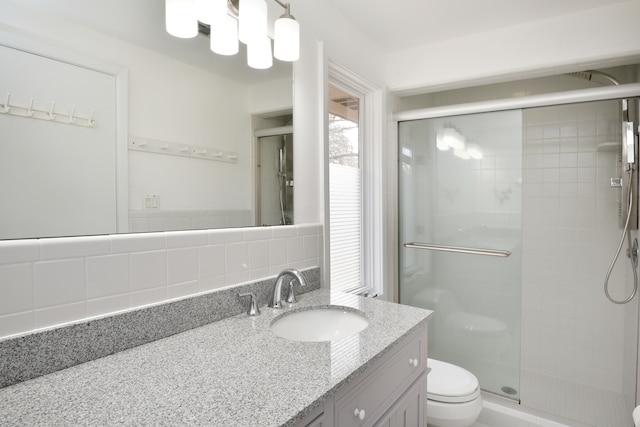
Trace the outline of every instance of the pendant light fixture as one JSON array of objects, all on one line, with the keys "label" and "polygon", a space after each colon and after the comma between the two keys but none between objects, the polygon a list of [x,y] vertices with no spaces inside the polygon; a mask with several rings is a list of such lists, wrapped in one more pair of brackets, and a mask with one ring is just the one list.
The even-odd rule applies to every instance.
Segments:
[{"label": "pendant light fixture", "polygon": [[198,30],[195,6],[194,0],[165,0],[166,26],[167,32],[173,36],[180,38],[190,38],[194,37],[198,34]]},{"label": "pendant light fixture", "polygon": [[277,0],[273,0],[285,10],[284,14],[277,19],[274,25],[274,45],[272,54],[271,40],[268,36],[267,0],[165,0],[166,19],[166,29],[169,34],[181,38],[191,38],[197,36],[199,30],[210,37],[210,50],[221,55],[235,55],[239,50],[239,41],[247,45],[247,62],[250,67],[258,69],[270,68],[273,63],[273,56],[282,61],[292,62],[299,59],[300,51],[300,25],[290,13],[290,4]]},{"label": "pendant light fixture", "polygon": [[297,61],[299,58],[299,46],[300,28],[299,24],[290,13],[290,4],[285,4],[285,13],[277,19],[274,25],[274,56],[278,59],[284,61]]}]

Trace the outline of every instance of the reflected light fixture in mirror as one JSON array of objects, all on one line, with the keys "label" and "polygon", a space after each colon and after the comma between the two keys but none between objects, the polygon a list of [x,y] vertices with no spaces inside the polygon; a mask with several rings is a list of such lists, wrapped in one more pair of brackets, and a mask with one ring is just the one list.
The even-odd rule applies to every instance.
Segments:
[{"label": "reflected light fixture in mirror", "polygon": [[291,14],[289,4],[274,0],[279,5],[285,9],[285,13],[278,18],[274,25],[274,47],[272,55],[271,41],[267,33],[267,0],[165,0],[165,13],[166,29],[169,34],[181,38],[191,38],[197,36],[199,28],[208,27],[211,41],[210,47],[213,52],[223,55],[235,55],[239,50],[239,41],[247,45],[247,63],[251,68],[266,69],[273,65],[273,56],[282,61],[292,62],[299,59],[300,41],[300,25]]}]

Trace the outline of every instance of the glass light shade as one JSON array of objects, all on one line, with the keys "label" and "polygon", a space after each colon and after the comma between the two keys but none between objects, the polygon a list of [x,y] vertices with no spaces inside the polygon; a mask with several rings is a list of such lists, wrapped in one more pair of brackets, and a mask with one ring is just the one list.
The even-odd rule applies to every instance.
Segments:
[{"label": "glass light shade", "polygon": [[198,27],[194,0],[165,0],[165,17],[166,31],[173,36],[181,38],[190,38],[195,37],[198,33]]},{"label": "glass light shade", "polygon": [[222,21],[225,21],[227,16],[227,0],[195,0],[195,7],[197,20],[205,24],[213,26],[224,25]]},{"label": "glass light shade", "polygon": [[236,19],[227,15],[223,24],[211,27],[210,38],[210,49],[215,53],[228,56],[237,54],[239,50],[238,33],[238,24]]},{"label": "glass light shade", "polygon": [[253,41],[247,45],[247,62],[250,67],[256,69],[265,69],[269,68],[273,65],[273,61],[271,47],[271,40],[266,35],[258,40]]},{"label": "glass light shade", "polygon": [[300,51],[300,27],[298,22],[290,16],[282,16],[274,23],[274,56],[278,59],[284,61],[296,61],[299,59]]},{"label": "glass light shade", "polygon": [[259,40],[267,36],[267,5],[266,0],[241,0],[239,6],[239,40],[247,45],[251,44],[254,40]]}]

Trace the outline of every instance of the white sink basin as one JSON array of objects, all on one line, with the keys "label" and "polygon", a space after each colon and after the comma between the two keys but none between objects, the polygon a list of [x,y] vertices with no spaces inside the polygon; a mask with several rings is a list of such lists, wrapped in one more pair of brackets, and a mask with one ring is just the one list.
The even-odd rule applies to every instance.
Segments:
[{"label": "white sink basin", "polygon": [[347,337],[362,331],[368,326],[369,322],[362,314],[346,308],[334,306],[335,307],[322,307],[307,309],[285,314],[275,318],[270,327],[271,331],[277,336],[291,340],[307,342],[330,341]]}]

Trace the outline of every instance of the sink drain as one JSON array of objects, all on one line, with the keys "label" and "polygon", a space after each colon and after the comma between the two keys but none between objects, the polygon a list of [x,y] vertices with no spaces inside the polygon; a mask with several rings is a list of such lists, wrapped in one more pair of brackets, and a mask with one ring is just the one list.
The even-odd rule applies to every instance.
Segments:
[{"label": "sink drain", "polygon": [[518,393],[517,390],[511,387],[507,386],[503,386],[502,388],[501,386],[501,391],[508,395],[515,395]]}]

